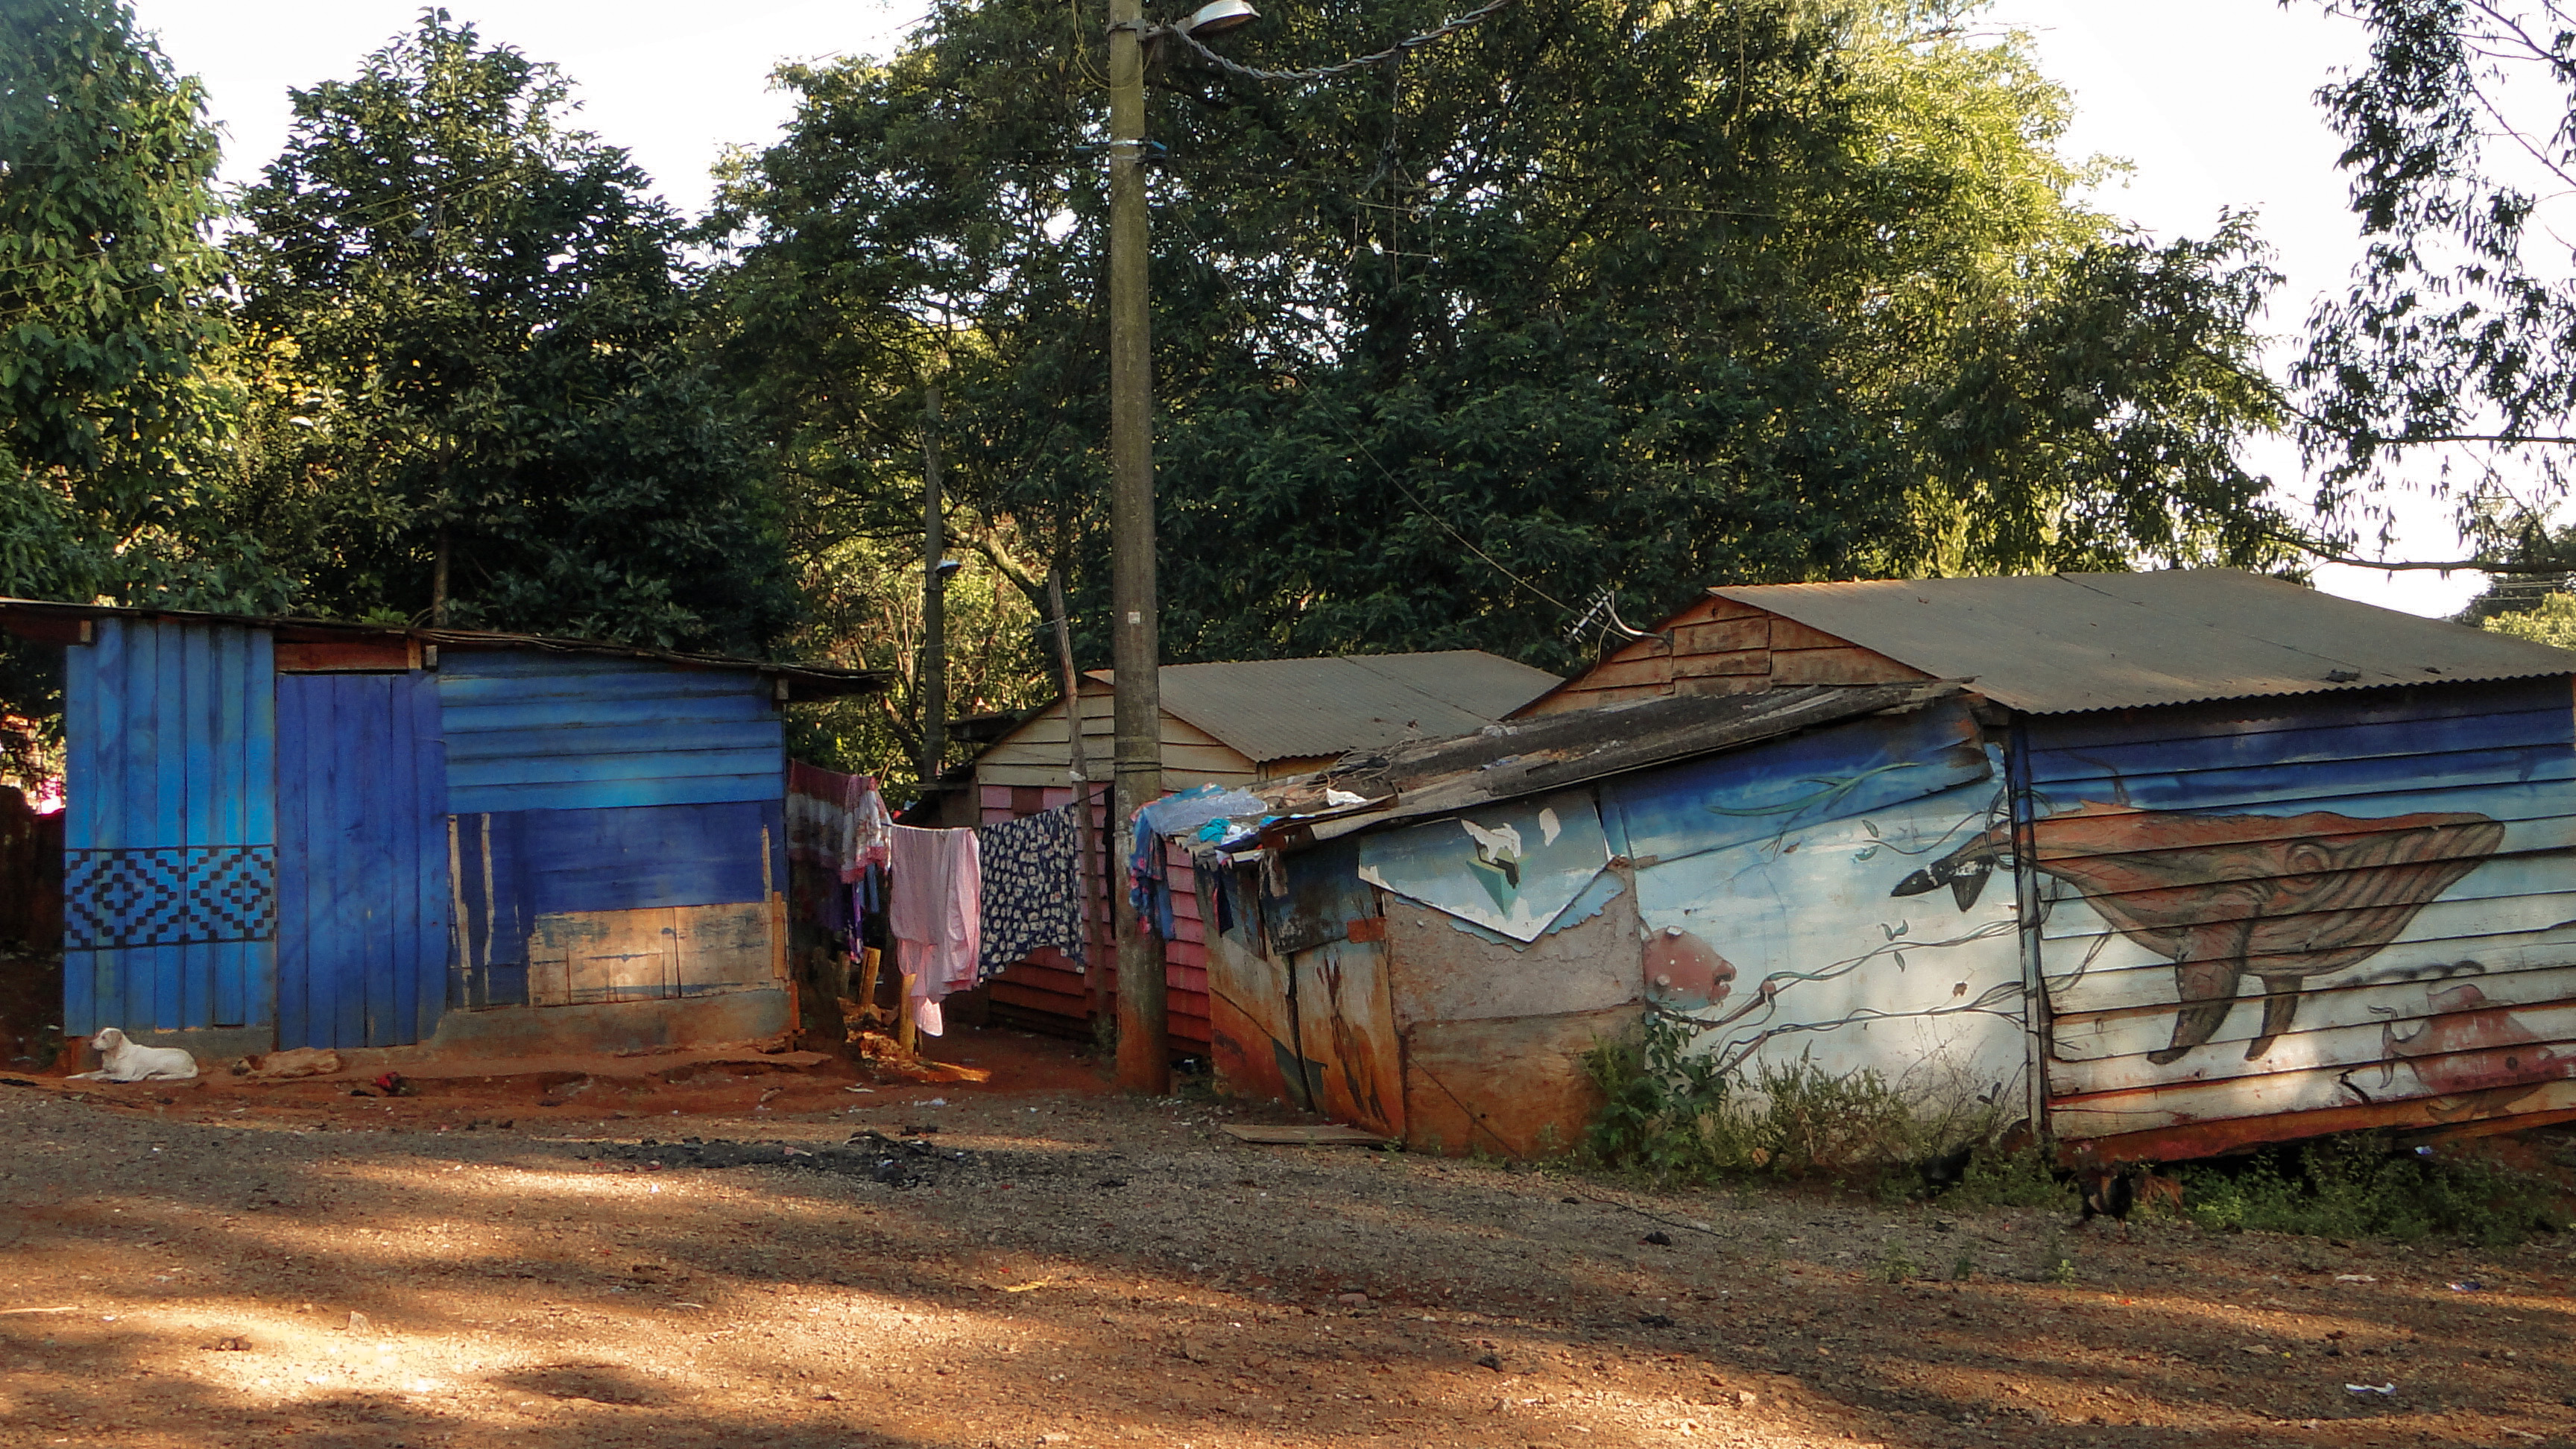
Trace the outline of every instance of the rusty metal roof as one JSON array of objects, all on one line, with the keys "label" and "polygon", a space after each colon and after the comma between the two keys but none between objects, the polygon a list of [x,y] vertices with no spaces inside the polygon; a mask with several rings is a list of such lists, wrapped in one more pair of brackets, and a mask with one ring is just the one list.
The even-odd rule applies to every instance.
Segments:
[{"label": "rusty metal roof", "polygon": [[542,652],[643,659],[690,667],[753,672],[787,684],[791,703],[883,691],[893,680],[888,672],[748,659],[586,639],[279,616],[255,616],[153,608],[126,608],[0,596],[0,628],[14,620],[77,620],[115,617],[267,629],[287,639],[407,639],[444,648],[465,650],[524,649]]},{"label": "rusty metal roof", "polygon": [[1719,587],[1710,593],[1775,613],[1941,678],[1972,679],[1975,691],[2016,710],[2041,714],[2419,684],[2576,674],[2576,653],[2335,597],[2289,582],[2229,568],[2148,572]]},{"label": "rusty metal roof", "polygon": [[[1162,709],[1205,731],[1254,762],[1341,755],[1356,749],[1374,749],[1410,739],[1436,739],[1474,732],[1561,682],[1557,676],[1483,651],[1454,651],[1170,665],[1160,671]],[[1113,672],[1101,670],[1090,677],[1114,683]]]},{"label": "rusty metal roof", "polygon": [[[1575,785],[1743,746],[1880,712],[1912,710],[1966,692],[1956,682],[1934,681],[1866,686],[1803,686],[1733,694],[1671,696],[1529,717],[1458,737],[1404,744],[1376,753],[1355,753],[1328,769],[1252,788],[1294,819],[1277,832],[1294,846]],[[1361,795],[1366,803],[1336,810],[1327,803],[1330,789]]]}]

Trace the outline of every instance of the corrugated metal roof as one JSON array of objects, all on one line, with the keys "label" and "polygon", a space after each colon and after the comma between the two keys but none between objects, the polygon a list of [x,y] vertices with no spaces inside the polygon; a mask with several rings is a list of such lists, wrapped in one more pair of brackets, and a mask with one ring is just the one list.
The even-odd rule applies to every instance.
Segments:
[{"label": "corrugated metal roof", "polygon": [[883,690],[893,681],[890,673],[685,652],[588,639],[276,616],[235,615],[196,611],[90,605],[0,596],[0,622],[13,615],[31,618],[90,619],[115,617],[268,629],[288,638],[416,640],[424,644],[457,649],[518,649],[571,654],[647,659],[695,667],[750,671],[769,678],[788,681],[793,701],[828,699]]},{"label": "corrugated metal roof", "polygon": [[[1557,684],[1558,676],[1482,651],[1455,651],[1170,665],[1160,673],[1162,708],[1257,762],[1334,755],[1415,739],[1435,739],[1474,732]],[[1092,678],[1115,682],[1111,671],[1095,671]]]},{"label": "corrugated metal roof", "polygon": [[2496,680],[2576,673],[2576,654],[2460,625],[2398,613],[2238,570],[2207,570],[1720,587],[1716,595],[1781,615],[1941,678],[1973,679],[1975,691],[2014,709],[2040,714],[2438,682]]},{"label": "corrugated metal roof", "polygon": [[[1563,788],[1767,740],[1879,712],[1916,709],[1964,693],[1954,681],[1867,686],[1803,686],[1737,694],[1673,696],[1556,713],[1510,722],[1494,733],[1405,745],[1375,756],[1345,760],[1328,769],[1253,789],[1284,811],[1304,818],[1282,830],[1313,843],[1394,823]],[[1328,790],[1346,790],[1371,802],[1339,812],[1324,808]]]}]

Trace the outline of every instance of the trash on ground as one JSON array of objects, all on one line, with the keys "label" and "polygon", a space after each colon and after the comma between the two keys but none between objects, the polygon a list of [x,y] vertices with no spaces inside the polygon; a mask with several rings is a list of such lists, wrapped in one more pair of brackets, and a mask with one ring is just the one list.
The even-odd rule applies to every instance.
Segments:
[{"label": "trash on ground", "polygon": [[893,1187],[911,1187],[960,1168],[973,1160],[965,1150],[940,1150],[925,1140],[892,1138],[873,1130],[852,1135],[844,1145],[807,1147],[778,1142],[698,1141],[599,1144],[598,1157],[663,1167],[717,1169],[756,1165],[793,1168],[868,1179]]}]

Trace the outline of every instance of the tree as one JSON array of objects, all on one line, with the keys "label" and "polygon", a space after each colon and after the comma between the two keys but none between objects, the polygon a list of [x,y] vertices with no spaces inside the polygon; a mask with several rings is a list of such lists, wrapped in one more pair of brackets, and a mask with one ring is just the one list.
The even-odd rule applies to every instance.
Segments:
[{"label": "tree", "polygon": [[2451,498],[2482,557],[2547,568],[2571,562],[2550,557],[2545,518],[2567,491],[2576,426],[2576,287],[2567,279],[2568,243],[2539,222],[2544,193],[2576,185],[2576,9],[2558,0],[2337,0],[2328,10],[2358,17],[2372,36],[2368,64],[2318,95],[2346,145],[2340,163],[2351,176],[2351,206],[2367,244],[2348,291],[2315,309],[2308,350],[2291,378],[2302,391],[2299,436],[2320,477],[2319,512],[2379,518],[2386,542],[2385,489],[2406,485]]},{"label": "tree", "polygon": [[[223,608],[275,607],[284,590],[253,544],[213,531],[223,500],[209,465],[228,401],[207,363],[226,341],[219,258],[205,235],[219,208],[210,182],[219,156],[196,81],[177,76],[119,0],[15,0],[0,9],[0,595]],[[0,641],[0,770],[40,775],[41,741],[59,726],[59,660]]]},{"label": "tree", "polygon": [[249,227],[236,244],[256,365],[245,525],[296,564],[312,608],[737,651],[762,649],[794,620],[777,514],[703,365],[687,348],[691,309],[677,248],[679,223],[622,151],[569,126],[570,87],[560,74],[429,10],[416,29],[369,57],[359,77],[296,91],[288,148],[242,200]]},{"label": "tree", "polygon": [[[1156,154],[1154,292],[1166,651],[1181,659],[1473,645],[1567,666],[1560,630],[1602,588],[1648,614],[1713,581],[2272,559],[2279,525],[2234,445],[2271,417],[2249,323],[2271,280],[2242,222],[2206,241],[2153,245],[2071,200],[2088,173],[2054,154],[2067,106],[2015,41],[1969,37],[1946,6],[1699,0],[1655,8],[1598,0],[1527,0],[1397,63],[1330,84],[1279,86],[1215,68],[1163,41],[1148,86]],[[1102,79],[1078,19],[1030,0],[942,4],[895,59],[783,70],[801,103],[788,137],[740,170],[714,223],[732,247],[717,282],[733,354],[790,472],[868,527],[901,518],[920,334],[972,339],[951,349],[952,488],[1075,570],[1078,616],[1101,617]],[[1313,64],[1437,22],[1432,4],[1325,0],[1237,33],[1234,52],[1273,70]]]}]

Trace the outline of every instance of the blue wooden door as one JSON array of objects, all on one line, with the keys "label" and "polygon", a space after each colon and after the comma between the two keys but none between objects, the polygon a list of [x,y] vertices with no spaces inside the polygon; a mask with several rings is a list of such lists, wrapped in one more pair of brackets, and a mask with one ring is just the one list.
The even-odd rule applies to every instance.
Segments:
[{"label": "blue wooden door", "polygon": [[280,674],[276,680],[279,912],[277,1014],[280,1047],[401,1046],[434,1033],[444,1003],[451,920],[444,769],[434,677],[415,674]]},{"label": "blue wooden door", "polygon": [[263,1025],[270,1020],[275,932],[275,847],[271,635],[255,628],[112,617],[96,620],[93,643],[66,651],[67,806],[64,1031],[83,1036],[107,1026],[169,1030]]}]

